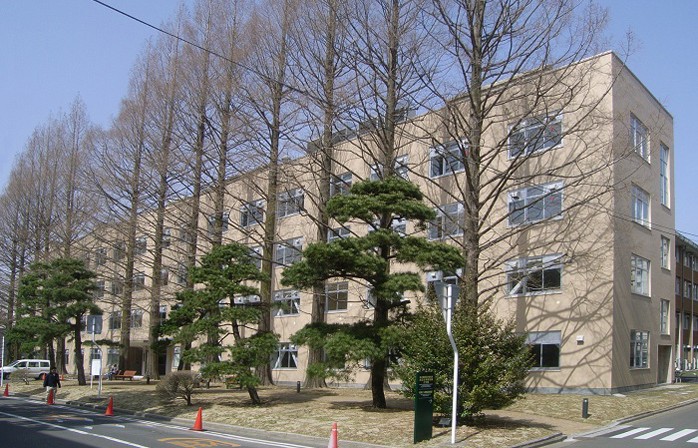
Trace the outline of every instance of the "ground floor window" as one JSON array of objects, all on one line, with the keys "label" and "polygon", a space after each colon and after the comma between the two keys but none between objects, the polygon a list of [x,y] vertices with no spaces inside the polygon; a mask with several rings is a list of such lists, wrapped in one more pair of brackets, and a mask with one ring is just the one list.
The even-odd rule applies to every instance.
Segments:
[{"label": "ground floor window", "polygon": [[555,369],[560,367],[561,331],[549,331],[547,332],[528,332],[526,343],[530,346],[533,359],[532,369]]},{"label": "ground floor window", "polygon": [[273,357],[272,362],[273,369],[296,369],[298,365],[298,347],[289,343],[283,343],[278,345],[277,351]]},{"label": "ground floor window", "polygon": [[649,331],[631,330],[630,341],[630,368],[648,368],[649,343]]},{"label": "ground floor window", "polygon": [[117,348],[110,348],[108,349],[107,350],[107,365],[110,366],[114,365],[118,365],[119,357],[119,349]]}]

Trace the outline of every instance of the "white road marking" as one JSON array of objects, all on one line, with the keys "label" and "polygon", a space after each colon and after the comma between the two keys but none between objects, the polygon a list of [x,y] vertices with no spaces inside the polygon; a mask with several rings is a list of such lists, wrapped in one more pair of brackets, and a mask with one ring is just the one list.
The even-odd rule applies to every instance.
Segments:
[{"label": "white road marking", "polygon": [[678,439],[694,432],[698,431],[697,429],[684,429],[673,434],[665,437],[659,440],[666,441],[674,441]]},{"label": "white road marking", "polygon": [[647,430],[651,428],[648,427],[643,427],[639,428],[636,428],[632,430],[610,437],[612,438],[625,438],[639,433]]},{"label": "white road marking", "polygon": [[635,437],[636,440],[646,440],[651,438],[665,433],[670,431],[674,429],[675,428],[660,428],[658,429],[650,432],[641,436]]},{"label": "white road marking", "polygon": [[18,415],[1,412],[0,411],[0,415],[4,415],[10,417],[28,421],[39,424],[80,434],[95,437],[102,438],[108,440],[137,448],[149,448],[149,447],[133,443],[123,440],[111,437],[87,432],[50,423],[41,421]]}]

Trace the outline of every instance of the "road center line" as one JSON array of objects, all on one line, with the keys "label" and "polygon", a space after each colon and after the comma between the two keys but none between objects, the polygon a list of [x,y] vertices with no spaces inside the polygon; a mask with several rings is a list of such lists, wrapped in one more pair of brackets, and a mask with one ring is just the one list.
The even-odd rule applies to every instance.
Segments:
[{"label": "road center line", "polygon": [[76,433],[83,435],[91,436],[108,440],[130,446],[137,448],[149,448],[149,447],[133,443],[123,440],[115,438],[108,436],[91,433],[50,423],[18,415],[2,412],[0,412],[0,415],[4,415],[13,418],[24,420],[43,425]]}]

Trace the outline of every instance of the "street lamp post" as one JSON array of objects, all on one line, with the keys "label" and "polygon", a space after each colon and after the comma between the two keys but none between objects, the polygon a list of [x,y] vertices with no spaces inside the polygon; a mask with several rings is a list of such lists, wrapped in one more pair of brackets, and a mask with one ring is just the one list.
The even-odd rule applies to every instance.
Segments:
[{"label": "street lamp post", "polygon": [[447,332],[454,354],[453,381],[452,404],[451,431],[451,444],[455,444],[456,440],[457,412],[458,383],[459,371],[459,356],[458,349],[452,331],[452,318],[453,310],[459,294],[459,289],[457,285],[438,282],[436,285],[437,289],[437,295],[439,299],[445,322]]}]

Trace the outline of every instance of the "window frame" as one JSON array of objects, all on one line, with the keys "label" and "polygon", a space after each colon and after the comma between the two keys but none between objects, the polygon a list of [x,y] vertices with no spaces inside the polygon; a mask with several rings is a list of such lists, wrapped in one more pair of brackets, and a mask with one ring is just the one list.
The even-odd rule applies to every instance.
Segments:
[{"label": "window frame", "polygon": [[[561,366],[561,351],[562,339],[560,330],[554,330],[550,331],[531,331],[526,334],[526,344],[530,347],[532,355],[537,356],[536,364],[532,366],[529,370],[536,371],[560,370]],[[555,358],[554,361],[548,358],[552,356]]]},{"label": "window frame", "polygon": [[[508,140],[508,148],[507,152],[509,161],[521,157],[525,157],[557,148],[563,146],[563,116],[562,112],[557,112],[552,114],[543,114],[524,118],[515,125],[510,126]],[[519,142],[511,142],[522,132],[522,137],[523,147],[514,151],[514,145]],[[548,131],[550,126],[555,126],[560,128],[556,130],[556,135],[547,136],[545,131]],[[543,146],[531,148],[532,144],[539,143],[539,139],[543,141]]]},{"label": "window frame", "polygon": [[[325,294],[326,298],[325,303],[325,313],[335,313],[348,311],[349,293],[347,281],[341,281],[326,284],[325,289]],[[342,304],[345,307],[341,308]]]},{"label": "window frame", "polygon": [[435,208],[436,216],[427,226],[427,240],[443,240],[449,238],[463,235],[464,220],[465,216],[463,203],[458,202],[448,204]]},{"label": "window frame", "polygon": [[[511,227],[517,227],[549,220],[562,219],[563,215],[564,183],[561,181],[537,185],[533,185],[508,192],[507,196],[508,210],[508,225]],[[559,206],[556,213],[547,214],[547,210],[554,205],[547,205],[550,199],[552,199],[559,195]],[[540,207],[541,218],[529,218],[532,209]],[[515,215],[521,214],[522,218],[521,222],[514,222],[511,218]],[[516,203],[519,202],[523,203],[522,207],[517,208]],[[536,195],[537,190],[542,193]]]},{"label": "window frame", "polygon": [[659,327],[660,331],[660,334],[665,335],[670,335],[669,324],[670,308],[670,301],[665,299],[660,299],[660,323]]},{"label": "window frame", "polygon": [[631,112],[630,125],[631,143],[633,147],[633,151],[641,157],[644,161],[650,162],[650,144],[649,131],[646,125],[633,114]]},{"label": "window frame", "polygon": [[146,253],[147,251],[147,236],[143,235],[136,237],[134,248],[134,254],[137,255],[142,255]]},{"label": "window frame", "polygon": [[244,228],[251,227],[262,223],[264,219],[264,201],[261,199],[243,203],[239,209],[240,216],[239,222],[241,227]]},{"label": "window frame", "polygon": [[[511,297],[522,296],[528,296],[557,293],[561,292],[563,288],[563,277],[564,269],[561,254],[550,254],[546,255],[523,257],[505,262],[506,282],[506,294]],[[531,279],[531,275],[541,271],[540,278],[540,289],[533,289],[528,285]],[[550,272],[547,276],[554,275],[549,287],[546,287],[546,272]],[[559,271],[556,276],[552,272]],[[516,282],[513,287],[512,282]],[[553,280],[557,277],[558,281]]]},{"label": "window frame", "polygon": [[649,363],[649,344],[650,332],[646,330],[638,330],[632,329],[630,332],[630,369],[646,369],[650,368]]},{"label": "window frame", "polygon": [[[649,297],[651,292],[651,262],[650,260],[633,253],[631,256],[631,274],[630,278],[631,284],[631,293]],[[638,273],[641,274],[638,282]]]},{"label": "window frame", "polygon": [[670,209],[670,188],[669,155],[669,148],[661,142],[660,145],[660,188],[659,193],[660,199],[660,203]]},{"label": "window frame", "polygon": [[347,171],[336,175],[333,173],[330,177],[330,197],[333,197],[337,195],[341,195],[348,194],[351,188],[353,180],[353,176],[351,172]]},{"label": "window frame", "polygon": [[671,245],[671,241],[668,237],[662,236],[660,238],[660,267],[664,269],[670,270],[671,268],[669,263],[671,258],[670,255]]},{"label": "window frame", "polygon": [[459,141],[451,141],[447,143],[434,146],[430,148],[429,161],[429,177],[433,179],[442,177],[466,171],[465,170],[465,163],[461,156],[460,146],[463,145],[468,148],[464,140]]},{"label": "window frame", "polygon": [[298,370],[298,346],[295,345],[289,342],[278,343],[276,353],[272,357],[272,369],[277,370]]},{"label": "window frame", "polygon": [[332,228],[328,229],[327,238],[327,243],[330,243],[334,241],[347,238],[351,235],[350,226],[339,226],[341,227]]},{"label": "window frame", "polygon": [[274,244],[274,263],[278,266],[288,266],[296,262],[301,260],[303,247],[301,237],[297,237],[281,241]]},{"label": "window frame", "polygon": [[651,228],[651,197],[648,192],[637,185],[632,184],[631,189],[631,217],[634,222],[646,228]]},{"label": "window frame", "polygon": [[300,214],[303,209],[304,203],[304,193],[301,188],[297,188],[278,193],[277,198],[277,207],[276,214],[277,218],[282,218],[295,215]]},{"label": "window frame", "polygon": [[[279,290],[274,292],[273,298],[275,306],[274,317],[298,316],[301,313],[300,304],[300,293],[298,290],[290,289],[285,289],[283,290]],[[276,304],[281,304],[281,306],[277,306]]]}]

